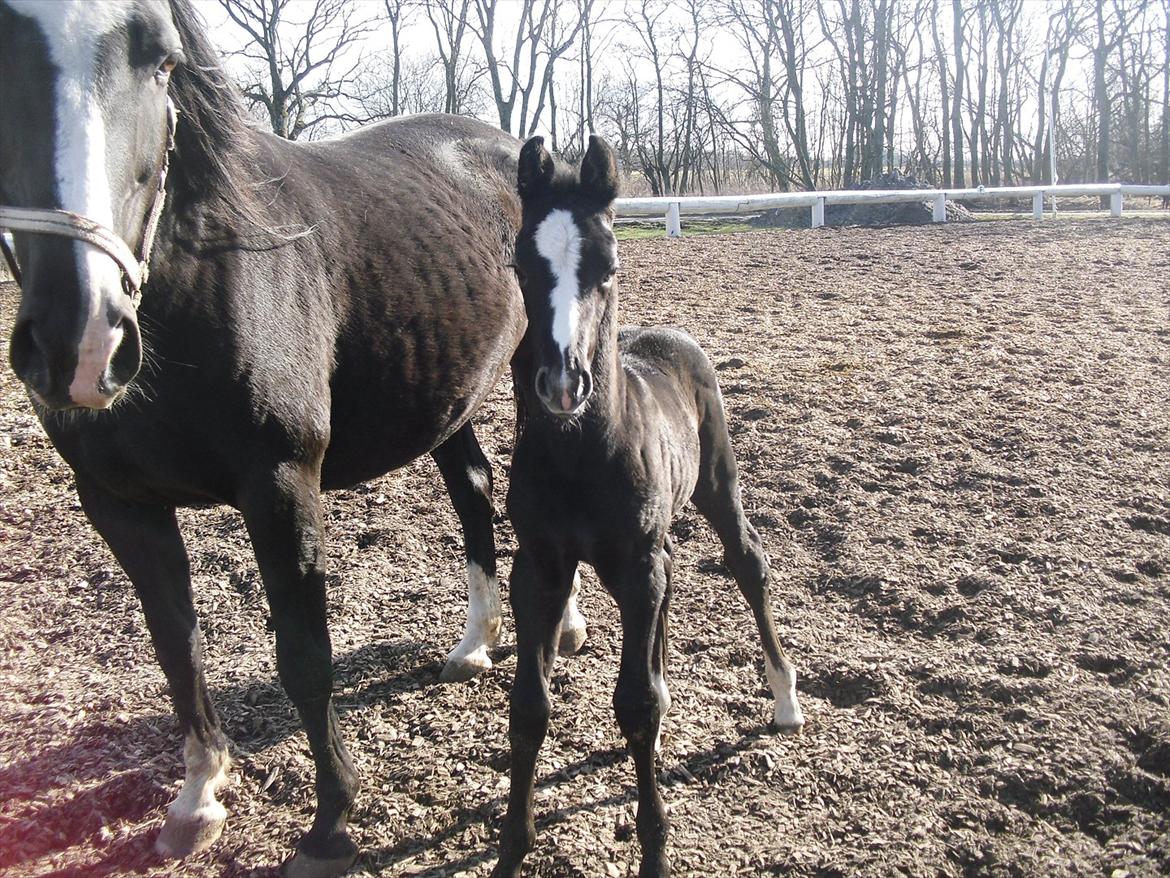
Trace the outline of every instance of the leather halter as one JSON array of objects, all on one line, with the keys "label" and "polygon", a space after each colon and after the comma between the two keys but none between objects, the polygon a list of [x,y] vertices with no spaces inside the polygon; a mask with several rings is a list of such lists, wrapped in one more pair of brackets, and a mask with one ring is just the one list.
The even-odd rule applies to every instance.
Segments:
[{"label": "leather halter", "polygon": [[[144,225],[140,252],[137,256],[117,233],[94,220],[66,210],[16,207],[0,205],[0,231],[8,230],[73,238],[98,248],[115,261],[121,270],[123,286],[136,309],[139,305],[143,288],[149,277],[149,263],[156,233],[165,201],[165,187],[171,155],[174,148],[178,112],[169,96],[167,102],[167,136],[166,149],[152,203]],[[0,233],[0,247],[17,283],[21,284],[22,276],[14,254],[4,236]]]}]

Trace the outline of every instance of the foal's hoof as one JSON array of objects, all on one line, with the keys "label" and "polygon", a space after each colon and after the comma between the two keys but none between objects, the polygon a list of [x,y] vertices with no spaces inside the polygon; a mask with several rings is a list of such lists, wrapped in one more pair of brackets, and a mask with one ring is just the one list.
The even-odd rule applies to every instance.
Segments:
[{"label": "foal's hoof", "polygon": [[314,857],[301,851],[296,852],[281,865],[280,874],[285,878],[336,878],[346,872],[353,864],[357,856],[357,851],[355,846],[352,851],[332,857],[322,858]]},{"label": "foal's hoof", "polygon": [[491,874],[491,878],[521,878],[521,868],[520,863],[508,864],[501,861],[497,863]]},{"label": "foal's hoof", "polygon": [[155,843],[156,852],[163,857],[171,859],[182,859],[209,847],[219,838],[225,825],[226,817],[226,810],[216,802],[216,806],[205,806],[188,815],[181,816],[169,815]]},{"label": "foal's hoof", "polygon": [[466,655],[457,656],[453,653],[449,655],[440,676],[440,681],[446,683],[464,682],[470,680],[488,670],[493,666],[485,646]]},{"label": "foal's hoof", "polygon": [[576,628],[562,628],[559,636],[558,647],[558,655],[564,657],[574,656],[582,648],[587,638],[587,629],[583,626]]}]

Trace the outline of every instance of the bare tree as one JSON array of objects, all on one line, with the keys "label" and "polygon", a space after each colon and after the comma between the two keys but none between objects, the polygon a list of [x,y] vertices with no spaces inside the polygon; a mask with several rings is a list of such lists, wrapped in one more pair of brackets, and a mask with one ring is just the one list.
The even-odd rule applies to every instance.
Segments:
[{"label": "bare tree", "polygon": [[444,113],[461,113],[466,107],[468,92],[477,75],[470,71],[465,42],[468,26],[468,15],[471,0],[424,0],[424,9],[436,39],[437,48],[444,75],[445,92]]},{"label": "bare tree", "polygon": [[[330,121],[355,121],[340,107],[360,62],[357,49],[369,30],[369,23],[357,17],[354,6],[345,0],[315,0],[307,6],[294,4],[289,0],[218,0],[232,21],[248,35],[248,42],[237,53],[250,63],[251,76],[241,84],[245,96],[256,106],[262,107],[275,133],[289,139],[296,139]],[[292,13],[305,9],[308,15],[297,16]]]},{"label": "bare tree", "polygon": [[391,117],[402,114],[402,48],[401,41],[403,28],[407,25],[418,5],[418,0],[383,0],[387,21],[390,27],[390,54],[389,109]]},{"label": "bare tree", "polygon": [[[501,129],[524,136],[534,133],[549,95],[556,61],[570,49],[591,10],[593,0],[577,5],[561,3],[556,0],[520,0],[519,13],[514,35],[510,39],[510,55],[503,54],[497,47],[497,28],[499,24],[499,11],[505,0],[474,0],[476,21],[471,27],[479,40],[484,56]],[[520,115],[516,118],[517,102]]]}]

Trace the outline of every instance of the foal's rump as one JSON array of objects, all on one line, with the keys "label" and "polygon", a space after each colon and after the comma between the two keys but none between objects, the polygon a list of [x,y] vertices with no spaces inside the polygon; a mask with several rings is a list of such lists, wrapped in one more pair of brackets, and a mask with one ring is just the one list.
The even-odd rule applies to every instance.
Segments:
[{"label": "foal's rump", "polygon": [[619,346],[625,368],[649,380],[652,384],[661,379],[654,376],[660,376],[672,382],[681,396],[688,399],[694,397],[697,403],[712,392],[719,393],[715,370],[706,354],[695,339],[681,328],[667,326],[646,327],[623,327],[619,333]]}]

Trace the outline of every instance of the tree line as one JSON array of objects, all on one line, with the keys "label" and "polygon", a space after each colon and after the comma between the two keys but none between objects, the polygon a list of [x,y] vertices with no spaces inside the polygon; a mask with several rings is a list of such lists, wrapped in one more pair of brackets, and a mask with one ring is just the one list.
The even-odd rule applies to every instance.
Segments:
[{"label": "tree line", "polygon": [[231,53],[244,94],[275,132],[289,138],[314,137],[400,114],[437,111],[475,114],[518,136],[546,133],[555,151],[579,157],[592,130],[606,135],[644,190],[656,195],[775,189],[851,188],[894,170],[912,174],[922,182],[949,187],[1087,181],[1170,182],[1170,5],[1163,0],[537,0],[215,0],[240,30],[243,46]]}]

